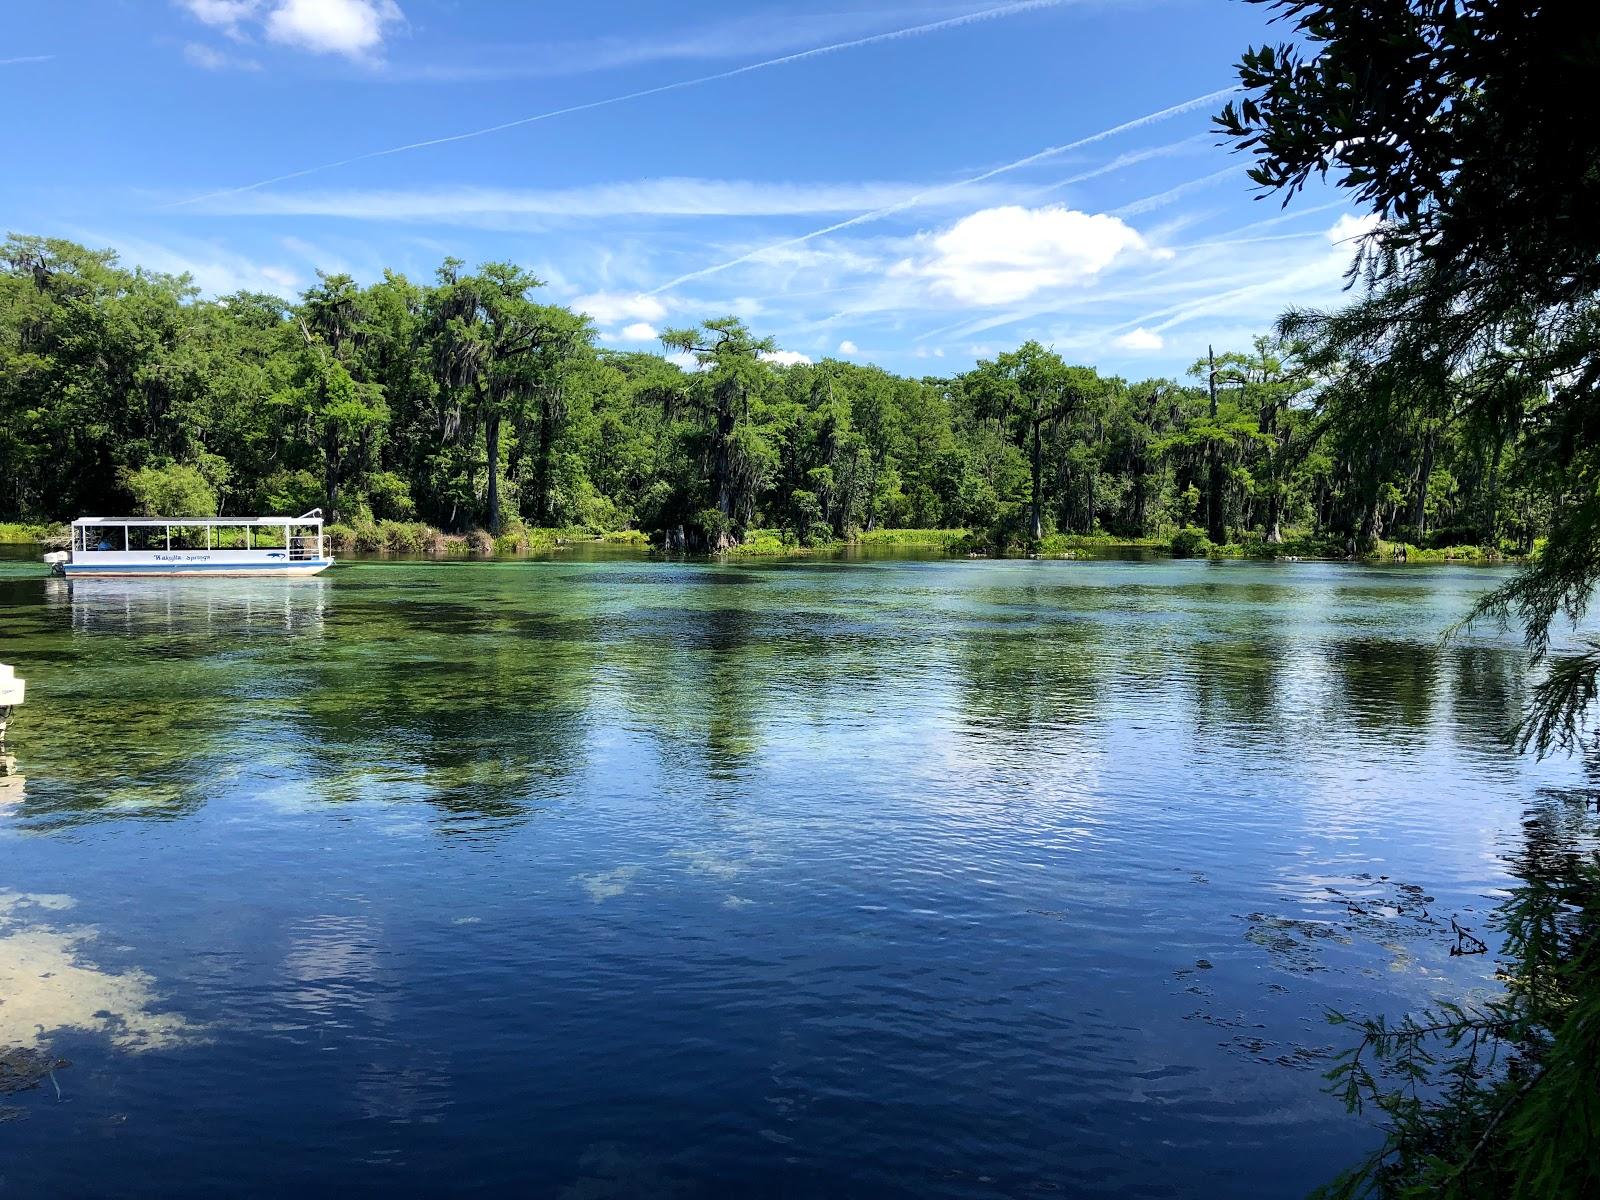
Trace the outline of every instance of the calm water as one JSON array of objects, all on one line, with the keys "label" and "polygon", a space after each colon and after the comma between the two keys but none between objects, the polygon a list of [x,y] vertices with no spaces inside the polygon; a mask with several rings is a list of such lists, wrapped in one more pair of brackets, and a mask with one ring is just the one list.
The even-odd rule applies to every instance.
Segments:
[{"label": "calm water", "polygon": [[1443,646],[1438,633],[1501,575],[1463,569],[1384,570],[1337,565],[908,561],[723,566],[615,560],[484,564],[350,563],[315,581],[50,581],[22,563],[0,563],[0,652],[30,683],[7,745],[27,783],[0,807],[0,1045],[48,1046],[73,1064],[36,1089],[0,1098],[0,1195],[500,1192],[552,1196],[1297,1196],[1352,1159],[1372,1137],[1320,1090],[1329,1051],[1343,1044],[1323,1010],[1391,1011],[1492,987],[1486,957],[1450,958],[1450,916],[1480,932],[1542,789],[1576,783],[1575,766],[1511,758],[1497,740],[1523,698],[1525,661],[1514,640],[1488,630]]}]

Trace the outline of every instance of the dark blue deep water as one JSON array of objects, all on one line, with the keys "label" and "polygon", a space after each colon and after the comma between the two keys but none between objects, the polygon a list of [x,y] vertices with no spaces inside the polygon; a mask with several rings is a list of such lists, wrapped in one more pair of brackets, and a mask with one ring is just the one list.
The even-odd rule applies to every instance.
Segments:
[{"label": "dark blue deep water", "polygon": [[6,745],[24,782],[0,789],[0,1047],[56,1054],[72,1064],[0,1103],[0,1196],[509,1194],[562,1197],[1283,1197],[1301,1195],[1373,1144],[1373,1130],[1324,1094],[1321,1073],[1350,1034],[1324,1023],[1326,1008],[1389,1013],[1493,989],[1493,956],[1451,957],[1451,916],[1480,934],[1522,841],[1523,816],[1579,769],[1511,756],[1499,740],[1524,699],[1526,661],[1515,639],[1488,628],[1442,644],[1440,632],[1504,575],[1467,569],[1199,563],[887,561],[709,565],[616,560],[500,563],[351,563],[313,581],[53,581],[21,563],[0,564],[0,653],[30,684]]}]

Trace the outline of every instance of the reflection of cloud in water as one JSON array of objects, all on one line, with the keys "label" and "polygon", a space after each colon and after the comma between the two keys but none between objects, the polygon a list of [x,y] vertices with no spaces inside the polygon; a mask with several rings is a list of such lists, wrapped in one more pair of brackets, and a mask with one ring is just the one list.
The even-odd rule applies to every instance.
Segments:
[{"label": "reflection of cloud in water", "polygon": [[[388,959],[383,927],[360,915],[323,914],[299,922],[283,962],[288,1004],[306,1014],[317,1037],[327,1046],[333,1038],[362,1059],[351,1064],[350,1099],[362,1118],[402,1125],[439,1122],[449,1104],[451,1084],[448,1060],[440,1053],[399,1040],[393,1032],[402,1015],[406,994]],[[408,1145],[402,1140],[389,1142],[381,1138],[367,1146],[362,1161],[374,1165],[392,1165],[405,1159]]]},{"label": "reflection of cloud in water", "polygon": [[610,871],[577,877],[593,902],[598,903],[621,895],[629,890],[630,883],[639,872],[638,865],[625,865]]},{"label": "reflection of cloud in water", "polygon": [[746,869],[745,865],[703,849],[682,849],[672,851],[670,857],[683,861],[688,872],[720,879],[730,879],[743,873]]},{"label": "reflection of cloud in water", "polygon": [[365,994],[376,979],[377,971],[375,938],[367,920],[330,914],[313,918],[303,923],[285,957],[284,971],[293,985],[290,1002],[326,1017],[339,1005],[365,1006]]},{"label": "reflection of cloud in water", "polygon": [[37,1048],[47,1045],[47,1035],[57,1030],[78,1029],[104,1034],[118,1048],[136,1052],[168,1048],[193,1040],[198,1030],[179,1014],[152,1012],[155,995],[152,977],[136,969],[113,975],[81,957],[82,948],[98,936],[92,926],[55,929],[20,921],[22,911],[60,912],[73,906],[71,897],[0,892],[0,1047],[17,1046]]},{"label": "reflection of cloud in water", "polygon": [[[358,1067],[351,1094],[364,1119],[383,1121],[402,1126],[440,1123],[450,1103],[450,1079],[447,1061],[437,1053],[419,1051],[413,1048],[407,1050],[407,1061],[394,1065],[370,1061]],[[387,1152],[376,1145],[371,1161],[400,1161],[406,1156],[403,1140]]]}]

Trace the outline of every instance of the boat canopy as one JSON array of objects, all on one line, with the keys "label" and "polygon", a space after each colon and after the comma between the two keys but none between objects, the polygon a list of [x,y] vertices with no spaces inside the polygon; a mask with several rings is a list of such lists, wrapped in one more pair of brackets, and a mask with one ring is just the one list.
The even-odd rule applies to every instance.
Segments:
[{"label": "boat canopy", "polygon": [[73,526],[162,526],[180,527],[294,526],[323,524],[322,510],[315,509],[298,517],[80,517],[72,522]]}]

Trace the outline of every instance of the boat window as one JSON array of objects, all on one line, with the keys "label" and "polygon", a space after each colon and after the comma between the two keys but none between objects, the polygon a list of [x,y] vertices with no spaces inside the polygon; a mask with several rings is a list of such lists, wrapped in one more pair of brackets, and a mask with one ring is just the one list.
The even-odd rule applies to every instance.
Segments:
[{"label": "boat window", "polygon": [[126,528],[122,526],[87,526],[82,529],[84,549],[91,552],[102,551],[121,551],[126,549]]},{"label": "boat window", "polygon": [[76,552],[85,550],[85,537],[86,527],[74,525],[72,528],[72,549]]},{"label": "boat window", "polygon": [[169,527],[169,549],[191,551],[208,549],[207,529],[205,526],[185,526],[175,525]]},{"label": "boat window", "polygon": [[127,549],[134,551],[165,551],[167,527],[159,525],[132,525],[127,527]]},{"label": "boat window", "polygon": [[212,528],[212,547],[221,550],[244,550],[249,548],[249,534],[246,526],[217,526]]},{"label": "boat window", "polygon": [[290,555],[292,560],[305,560],[317,558],[319,547],[318,534],[320,529],[316,526],[295,525],[288,528]]},{"label": "boat window", "polygon": [[281,549],[285,547],[285,530],[283,526],[263,525],[252,528],[251,534],[254,548],[271,549]]}]

